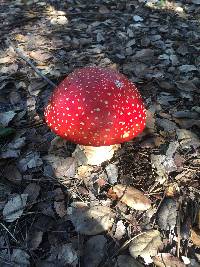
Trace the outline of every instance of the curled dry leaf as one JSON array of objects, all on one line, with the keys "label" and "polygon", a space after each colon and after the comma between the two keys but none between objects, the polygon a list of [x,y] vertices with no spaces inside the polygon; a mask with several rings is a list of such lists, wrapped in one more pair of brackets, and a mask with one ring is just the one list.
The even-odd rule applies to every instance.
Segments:
[{"label": "curled dry leaf", "polygon": [[175,257],[169,253],[160,253],[154,257],[153,260],[154,264],[158,267],[186,267],[186,265],[182,262],[176,257]]},{"label": "curled dry leaf", "polygon": [[111,189],[110,189],[108,194],[111,195],[116,195],[119,200],[124,203],[128,206],[134,209],[139,210],[146,210],[150,208],[151,206],[151,202],[142,192],[138,190],[133,187],[119,184],[117,185],[116,185]]},{"label": "curled dry leaf", "polygon": [[177,212],[176,201],[170,198],[168,199],[164,199],[164,200],[161,205],[158,211],[158,215],[157,213],[158,219],[158,224],[161,229],[165,230],[174,229],[174,228],[176,225]]},{"label": "curled dry leaf", "polygon": [[162,245],[162,243],[159,231],[157,230],[150,230],[146,232],[145,232],[140,235],[139,235],[133,240],[131,242],[129,246],[129,250],[132,257],[136,258],[136,257],[140,256],[144,259],[146,264],[152,263],[152,258],[150,257],[157,255],[158,248],[159,249]]},{"label": "curled dry leaf", "polygon": [[17,195],[9,200],[5,206],[3,210],[3,216],[4,220],[8,222],[12,222],[19,218],[22,214],[26,205],[27,201],[28,194],[22,194],[21,195]]},{"label": "curled dry leaf", "polygon": [[73,224],[76,229],[76,231],[82,234],[89,235],[95,235],[108,230],[111,228],[114,221],[114,215],[110,208],[105,206],[101,206],[100,205],[89,208],[87,207],[77,208],[72,208],[72,213],[70,217],[71,220]]}]

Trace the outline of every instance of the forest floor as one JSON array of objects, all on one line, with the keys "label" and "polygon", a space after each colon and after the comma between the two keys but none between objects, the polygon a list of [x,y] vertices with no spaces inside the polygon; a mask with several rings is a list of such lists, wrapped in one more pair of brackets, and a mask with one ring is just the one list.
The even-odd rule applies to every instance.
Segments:
[{"label": "forest floor", "polygon": [[[50,266],[108,267],[173,266],[180,267],[184,266],[195,267],[200,266],[200,95],[200,0],[177,1],[153,0],[136,0],[124,1],[106,0],[98,1],[73,0],[63,1],[15,0],[17,1],[0,1],[0,52],[0,230],[0,266],[32,266],[43,267]],[[147,127],[140,136],[122,145],[111,160],[99,166],[82,165],[73,154],[75,145],[60,139],[48,128],[44,121],[44,109],[54,88],[51,83],[36,73],[30,63],[34,65],[40,74],[57,84],[74,69],[90,65],[114,68],[124,74],[135,83],[142,95],[147,107]],[[138,204],[143,205],[143,210],[138,210]],[[121,192],[116,195],[116,188],[120,188]]]}]

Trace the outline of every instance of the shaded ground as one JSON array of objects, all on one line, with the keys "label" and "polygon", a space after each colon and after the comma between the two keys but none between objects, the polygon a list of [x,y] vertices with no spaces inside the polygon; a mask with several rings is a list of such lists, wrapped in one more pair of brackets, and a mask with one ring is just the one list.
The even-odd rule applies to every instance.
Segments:
[{"label": "shaded ground", "polygon": [[[199,88],[200,54],[200,6],[197,0],[187,1],[91,1],[19,1],[1,1],[0,10],[1,53],[0,64],[0,166],[1,170],[0,197],[1,220],[0,225],[0,266],[89,266],[93,267],[114,266],[118,267],[139,266],[199,266],[200,258],[200,220],[199,197],[200,191],[199,176],[200,160],[199,156],[200,100]],[[99,167],[79,166],[72,155],[76,145],[60,141],[43,122],[43,111],[53,87],[37,75],[32,68],[17,55],[9,44],[8,39],[32,61],[40,72],[57,84],[68,74],[78,67],[93,65],[115,68],[134,81],[144,97],[148,111],[148,121],[146,130],[142,135],[129,143],[125,143],[110,162],[106,162]],[[131,186],[143,192],[151,201],[151,209],[139,211],[127,203],[115,198],[109,190],[115,184]],[[92,216],[87,213],[87,208],[100,207]],[[108,208],[102,216],[101,206]],[[102,227],[109,231],[101,231]],[[102,218],[108,218],[106,223]],[[142,196],[139,201],[144,201]]]}]

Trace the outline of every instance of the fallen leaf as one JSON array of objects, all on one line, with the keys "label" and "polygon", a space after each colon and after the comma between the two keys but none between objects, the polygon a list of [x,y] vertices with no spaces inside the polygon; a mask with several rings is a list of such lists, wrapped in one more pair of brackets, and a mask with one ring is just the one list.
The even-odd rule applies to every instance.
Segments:
[{"label": "fallen leaf", "polygon": [[64,178],[69,177],[67,178],[73,177],[75,176],[76,162],[74,158],[70,157],[65,158],[63,157],[56,156],[52,154],[50,154],[42,158],[52,167],[54,175],[59,178]]},{"label": "fallen leaf", "polygon": [[54,206],[56,213],[60,216],[58,217],[63,218],[66,214],[67,216],[67,211],[65,205],[65,201],[56,201],[54,202]]},{"label": "fallen leaf", "polygon": [[115,263],[114,267],[144,267],[144,265],[143,265],[133,258],[128,255],[122,255],[118,256],[116,264]]},{"label": "fallen leaf", "polygon": [[26,187],[23,193],[28,195],[28,202],[30,203],[34,203],[39,195],[41,189],[39,185],[35,183],[29,183]]},{"label": "fallen leaf", "polygon": [[48,60],[52,57],[52,55],[46,52],[39,50],[35,51],[32,51],[29,53],[30,57],[38,61],[42,61],[44,62]]},{"label": "fallen leaf", "polygon": [[139,210],[146,210],[150,208],[151,206],[151,202],[142,192],[138,190],[133,187],[119,184],[117,185],[116,185],[110,190],[110,194],[114,192],[119,200],[124,203],[128,206],[134,209]]},{"label": "fallen leaf", "polygon": [[194,133],[188,130],[184,129],[177,129],[176,132],[177,137],[179,142],[180,142],[182,148],[188,148],[192,147],[197,148],[200,146],[200,141],[198,136]]},{"label": "fallen leaf", "polygon": [[8,73],[12,74],[17,72],[19,66],[17,66],[19,65],[14,63],[12,64],[11,64],[7,66],[2,67],[0,71],[2,72],[0,73],[3,73],[8,74]]},{"label": "fallen leaf", "polygon": [[25,206],[26,208],[27,199],[28,195],[26,194],[20,194],[22,195],[17,195],[7,202],[3,210],[3,219],[7,222],[12,222],[19,218],[23,213]]},{"label": "fallen leaf", "polygon": [[159,127],[163,128],[166,133],[171,133],[176,132],[174,131],[178,128],[176,124],[173,122],[167,119],[164,119],[156,118],[156,123]]},{"label": "fallen leaf", "polygon": [[196,66],[192,65],[183,65],[179,67],[179,71],[185,73],[193,71],[197,71],[197,70]]},{"label": "fallen leaf", "polygon": [[164,199],[163,202],[162,202],[157,214],[158,219],[158,223],[159,227],[163,230],[167,230],[171,229],[172,230],[174,229],[176,225],[177,211],[176,201],[170,198],[166,198],[168,199]]},{"label": "fallen leaf", "polygon": [[32,250],[36,250],[38,248],[42,241],[43,236],[43,232],[36,229],[32,229],[32,227],[28,234],[27,243],[28,248]]},{"label": "fallen leaf", "polygon": [[100,6],[98,11],[100,12],[98,13],[104,14],[108,14],[110,11],[106,6],[102,5]]},{"label": "fallen leaf", "polygon": [[191,229],[191,237],[190,238],[194,245],[198,247],[200,247],[200,230],[196,229]]},{"label": "fallen leaf", "polygon": [[153,229],[136,236],[137,237],[133,240],[132,240],[129,246],[129,250],[132,257],[136,258],[139,256],[141,256],[144,260],[146,264],[152,263],[153,262],[152,257],[157,255],[157,252],[162,245],[163,244],[161,240],[160,234],[158,230],[153,230]]},{"label": "fallen leaf", "polygon": [[154,264],[158,267],[186,267],[186,265],[182,262],[178,258],[174,256],[169,253],[157,253],[159,254],[152,258],[154,259],[153,260]]},{"label": "fallen leaf", "polygon": [[18,165],[21,171],[24,172],[29,169],[36,168],[36,167],[40,167],[43,163],[38,152],[28,152],[26,156],[19,161]]},{"label": "fallen leaf", "polygon": [[27,138],[23,137],[16,137],[15,139],[6,146],[3,148],[0,154],[1,158],[18,158],[20,154],[21,149],[25,144],[25,139]]},{"label": "fallen leaf", "polygon": [[14,267],[26,267],[30,266],[29,257],[30,259],[30,257],[25,250],[19,249],[13,249],[13,252],[11,256],[11,262],[12,262]]},{"label": "fallen leaf", "polygon": [[12,63],[13,62],[13,58],[9,57],[11,56],[8,56],[0,58],[0,64]]},{"label": "fallen leaf", "polygon": [[176,82],[176,87],[177,85],[178,89],[189,92],[197,92],[198,90],[198,89],[195,84],[191,81],[187,81],[183,80],[184,81],[180,81]]},{"label": "fallen leaf", "polygon": [[148,49],[142,49],[136,52],[136,54],[132,56],[132,60],[136,60],[144,63],[151,62],[152,62],[152,61],[154,57],[154,50],[152,49],[146,48]]},{"label": "fallen leaf", "polygon": [[108,230],[111,228],[114,221],[114,215],[110,208],[105,206],[102,206],[98,205],[100,206],[95,206],[90,208],[86,207],[82,208],[72,208],[72,214],[70,218],[77,232],[81,234],[90,235],[95,235]]},{"label": "fallen leaf", "polygon": [[93,236],[86,242],[84,250],[83,255],[84,266],[91,267],[98,267],[101,261],[105,255],[105,251],[107,240],[103,235],[95,235],[97,236]]},{"label": "fallen leaf", "polygon": [[107,177],[108,175],[108,180],[110,184],[114,184],[117,183],[118,175],[118,169],[116,165],[111,163],[112,164],[107,165],[105,169],[106,169]]},{"label": "fallen leaf", "polygon": [[66,243],[68,244],[63,244],[55,246],[52,246],[52,247],[49,253],[50,255],[48,258],[43,261],[42,262],[40,266],[67,266],[71,264],[74,264],[71,266],[76,266],[76,265],[78,261],[78,257],[77,253],[73,247],[74,246],[70,243]]},{"label": "fallen leaf", "polygon": [[22,179],[22,175],[21,174],[16,166],[12,164],[8,164],[8,166],[7,164],[4,170],[3,176],[8,180],[14,183],[15,184],[20,184]]},{"label": "fallen leaf", "polygon": [[114,234],[114,238],[118,240],[121,240],[123,236],[124,236],[126,232],[126,228],[122,220],[119,220],[116,225],[115,233]]},{"label": "fallen leaf", "polygon": [[197,112],[193,112],[188,110],[184,110],[182,111],[177,111],[172,114],[173,117],[179,119],[185,118],[190,119],[197,119],[199,118],[199,114]]},{"label": "fallen leaf", "polygon": [[39,79],[32,79],[28,87],[28,92],[29,90],[30,95],[34,96],[38,96],[39,92],[40,94],[41,89],[45,87],[47,85],[46,81]]},{"label": "fallen leaf", "polygon": [[15,133],[15,129],[8,127],[10,128],[5,128],[0,126],[0,139],[3,138],[5,138]]},{"label": "fallen leaf", "polygon": [[8,126],[9,122],[13,119],[16,114],[14,111],[7,111],[9,112],[0,113],[0,125],[5,127]]}]

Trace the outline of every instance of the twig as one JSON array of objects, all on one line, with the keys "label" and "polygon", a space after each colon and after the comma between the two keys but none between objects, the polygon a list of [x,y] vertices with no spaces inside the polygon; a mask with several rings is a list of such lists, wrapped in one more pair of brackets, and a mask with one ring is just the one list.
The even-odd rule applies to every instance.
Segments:
[{"label": "twig", "polygon": [[11,233],[7,227],[2,223],[0,223],[0,224],[9,234],[14,240],[16,243],[19,243],[12,233]]},{"label": "twig", "polygon": [[40,72],[35,66],[28,58],[29,57],[25,56],[22,50],[16,47],[15,46],[11,40],[7,38],[6,43],[12,47],[14,51],[18,54],[18,56],[22,59],[28,64],[29,64],[34,71],[42,78],[53,87],[56,87],[56,84],[54,83]]}]

